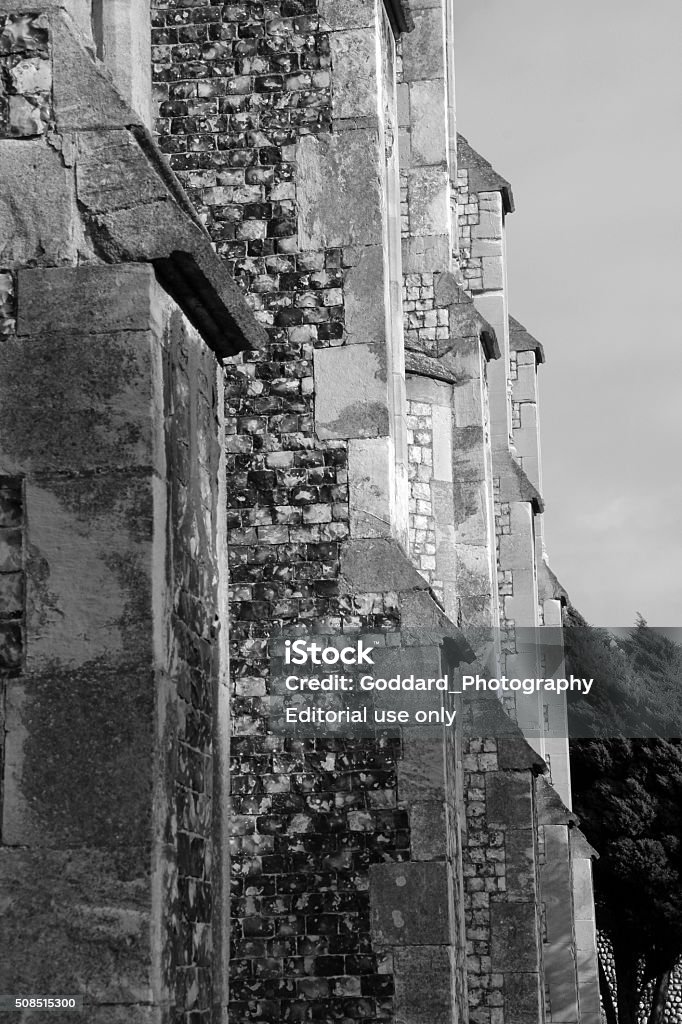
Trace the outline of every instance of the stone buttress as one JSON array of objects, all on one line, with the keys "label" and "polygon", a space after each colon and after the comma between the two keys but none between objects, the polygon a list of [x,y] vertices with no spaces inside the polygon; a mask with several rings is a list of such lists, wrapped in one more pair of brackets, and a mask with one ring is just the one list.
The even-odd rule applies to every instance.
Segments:
[{"label": "stone buttress", "polygon": [[[143,109],[132,109],[148,65],[131,63],[126,41],[144,4],[116,4],[124,20],[91,21],[89,4],[23,4],[0,3],[0,207],[3,229],[0,244],[0,471],[2,620],[0,646],[4,746],[0,856],[2,899],[0,988],[4,994],[83,997],[84,1012],[62,1012],[63,1020],[102,1022],[190,1021],[209,1020],[226,1000],[227,928],[224,894],[228,882],[223,793],[228,754],[225,485],[223,439],[223,382],[217,360],[261,341],[262,333],[149,134]],[[120,90],[95,51],[119,56],[110,66]]]}]

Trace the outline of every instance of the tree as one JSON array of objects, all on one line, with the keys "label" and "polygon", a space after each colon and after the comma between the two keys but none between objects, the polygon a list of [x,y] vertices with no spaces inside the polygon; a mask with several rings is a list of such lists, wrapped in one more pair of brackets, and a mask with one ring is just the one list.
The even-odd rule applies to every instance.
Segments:
[{"label": "tree", "polygon": [[[637,1024],[639,1007],[650,999],[649,1024],[663,1023],[669,975],[682,956],[682,742],[678,739],[641,739],[611,734],[592,739],[570,741],[574,803],[583,830],[601,856],[595,865],[595,892],[598,928],[608,937],[614,951],[617,997],[608,1017],[617,1014],[617,1024]],[[682,650],[668,638],[655,632],[640,618],[627,639],[614,646],[601,630],[593,638],[595,650],[582,653],[605,670],[622,674],[621,698],[627,703],[634,700],[641,713],[642,729],[650,730],[655,721],[669,721],[671,703],[680,699],[670,688],[682,682]],[[607,1005],[606,976],[602,969],[600,980]],[[583,637],[580,643],[589,648],[589,641]]]}]

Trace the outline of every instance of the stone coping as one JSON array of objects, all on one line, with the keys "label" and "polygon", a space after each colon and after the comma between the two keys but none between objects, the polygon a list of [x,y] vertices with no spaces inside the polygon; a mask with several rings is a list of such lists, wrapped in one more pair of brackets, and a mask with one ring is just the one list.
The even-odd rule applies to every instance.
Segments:
[{"label": "stone coping", "polygon": [[521,323],[511,316],[509,317],[510,337],[510,346],[512,351],[520,352],[531,351],[535,352],[536,363],[540,364],[545,362],[545,355],[543,345],[533,337]]},{"label": "stone coping", "polygon": [[471,147],[467,139],[458,132],[457,141],[458,167],[465,169],[469,172],[469,189],[470,193],[492,192],[499,191],[502,196],[504,213],[513,213],[515,208],[511,186],[509,182],[496,172],[489,162]]}]

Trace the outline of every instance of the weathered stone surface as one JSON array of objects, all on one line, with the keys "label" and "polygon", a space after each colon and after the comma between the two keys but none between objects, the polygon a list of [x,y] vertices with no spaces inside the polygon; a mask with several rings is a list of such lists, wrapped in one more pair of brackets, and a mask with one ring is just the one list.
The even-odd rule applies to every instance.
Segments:
[{"label": "weathered stone surface", "polygon": [[342,133],[338,136],[303,136],[297,146],[298,185],[297,190],[299,243],[302,249],[315,249],[327,246],[383,244],[381,205],[380,170],[377,130],[359,130]]},{"label": "weathered stone surface", "polygon": [[53,46],[54,101],[58,130],[63,131],[104,128],[120,128],[137,122],[141,119],[131,109],[118,92],[109,73],[103,64],[93,60],[66,17],[58,15],[51,19]]},{"label": "weathered stone surface", "polygon": [[[27,632],[29,640],[29,670],[47,672],[54,659],[74,669],[106,656],[122,658],[136,652],[140,658],[152,658],[152,622],[153,518],[159,494],[153,482],[121,473],[102,474],[98,475],[69,481],[59,480],[27,485],[27,505],[31,512],[27,537]],[[102,445],[101,455],[111,457],[111,450]]]},{"label": "weathered stone surface", "polygon": [[[125,129],[93,132],[81,132],[78,136],[77,182],[79,199],[92,216],[104,215],[170,198],[166,185],[145,156],[133,134]],[[158,246],[159,240],[153,237],[147,239],[148,246]]]},{"label": "weathered stone surface", "polygon": [[[0,967],[0,985],[5,992],[22,993],[42,991],[47,994],[87,994],[97,1002],[148,1003],[152,996],[152,953],[150,939],[150,851],[148,843],[141,847],[98,848],[55,850],[0,849],[0,891],[4,910],[0,920],[0,943],[4,951]],[[74,805],[68,813],[78,812],[79,786],[74,793]],[[144,1017],[125,1018],[143,1022]]]},{"label": "weathered stone surface", "polygon": [[442,22],[442,13],[438,8],[422,9],[413,11],[414,28],[404,40],[403,64],[405,81],[444,79],[445,75],[443,56]]},{"label": "weathered stone surface", "polygon": [[152,111],[151,64],[149,57],[151,42],[151,21],[146,3],[132,3],[128,0],[107,0],[101,7],[101,28],[102,48],[105,56],[107,69],[115,83],[117,90],[125,101],[151,130],[153,124]]},{"label": "weathered stone surface", "polygon": [[535,837],[533,829],[529,826],[524,828],[508,828],[505,837],[505,851],[506,885],[509,900],[532,900],[536,891],[536,876]]},{"label": "weathered stone surface", "polygon": [[451,953],[447,948],[436,945],[395,950],[394,958],[396,981],[395,1008],[395,1024],[422,1024],[427,1021],[431,1024],[451,1024],[453,1017],[454,994],[453,989],[453,967]]},{"label": "weathered stone surface", "polygon": [[449,937],[447,864],[435,862],[412,863],[376,865],[370,868],[371,926],[373,941],[380,945],[403,946],[427,946],[440,945],[447,946]]},{"label": "weathered stone surface", "polygon": [[349,445],[349,497],[350,519],[354,537],[359,538],[390,536],[392,525],[392,510],[390,506],[390,459],[394,454],[388,438],[374,438],[365,440],[352,440]]},{"label": "weathered stone surface", "polygon": [[377,94],[376,39],[374,27],[333,32],[331,36],[331,54],[335,72],[332,108],[333,116],[340,119],[345,118],[377,116]]},{"label": "weathered stone surface", "polygon": [[539,778],[537,782],[536,794],[537,810],[539,821],[543,824],[559,825],[578,824],[579,820],[577,816],[567,808],[556,791],[545,778]]},{"label": "weathered stone surface", "polygon": [[445,779],[446,773],[442,743],[419,730],[404,733],[404,757],[398,767],[399,791],[399,801],[407,806],[418,803],[441,804],[446,796]]},{"label": "weathered stone surface", "polygon": [[3,810],[3,839],[7,844],[37,847],[99,846],[113,849],[130,845],[146,851],[151,824],[153,696],[149,664],[134,665],[112,661],[106,666],[95,660],[75,668],[58,666],[30,678],[24,685],[13,684],[9,694],[8,721],[9,730],[5,770],[5,804]]},{"label": "weathered stone surface", "polygon": [[509,903],[493,902],[490,907],[491,949],[492,972],[536,972],[538,968],[538,938],[537,931],[538,923],[535,902],[513,902]]},{"label": "weathered stone surface", "polygon": [[376,21],[375,7],[364,0],[319,0],[319,13],[325,27],[333,31],[366,28],[374,25]]},{"label": "weathered stone surface", "polygon": [[530,773],[500,771],[489,775],[486,780],[486,809],[489,822],[502,824],[517,828],[529,829],[532,824],[532,802],[531,797],[532,781]]},{"label": "weathered stone surface", "polygon": [[411,234],[418,236],[433,236],[446,224],[449,213],[449,195],[447,171],[439,166],[426,166],[411,169],[407,174],[410,199],[410,222]]},{"label": "weathered stone surface", "polygon": [[109,262],[152,262],[164,285],[208,343],[223,358],[247,347],[264,343],[265,337],[235,283],[215,254],[203,229],[189,206],[187,199],[147,135],[140,131],[136,137],[127,131],[109,131],[80,137],[80,158],[78,168],[78,196],[98,250]]},{"label": "weathered stone surface", "polygon": [[445,225],[441,224],[440,229],[429,235],[412,235],[402,240],[402,257],[403,269],[405,273],[427,273],[442,270],[443,265],[447,265],[450,258],[450,237],[444,229]]},{"label": "weathered stone surface", "polygon": [[386,320],[384,294],[385,255],[383,245],[358,247],[356,260],[346,273],[344,288],[345,320],[346,339],[348,343],[360,343],[379,344],[385,342],[386,332]]},{"label": "weathered stone surface", "polygon": [[[150,374],[159,360],[150,335],[144,331],[99,335],[101,350],[93,340],[57,334],[7,341],[4,363],[0,369],[0,391],[4,398],[0,412],[0,442],[3,447],[6,466],[22,467],[29,473],[53,470],[65,470],[76,465],[82,470],[108,467],[114,456],[117,467],[154,466],[162,458],[157,431],[149,416],[155,400]],[[48,421],[40,417],[45,376],[52,376],[54,402],[63,402],[59,415]],[[45,343],[36,348],[36,338]]]},{"label": "weathered stone surface", "polygon": [[411,806],[410,814],[411,828],[411,851],[414,861],[427,861],[444,860],[447,850],[447,840],[445,806],[444,802],[430,801],[416,801]]},{"label": "weathered stone surface", "polygon": [[57,152],[39,140],[0,139],[0,164],[2,171],[0,178],[0,262],[4,268],[29,264],[42,264],[51,265],[75,261],[82,244],[77,212],[73,169],[65,166]]},{"label": "weathered stone surface", "polygon": [[523,736],[519,729],[500,738],[498,743],[500,768],[519,771],[529,768],[536,774],[545,774],[548,770],[546,763],[533,749]]},{"label": "weathered stone surface", "polygon": [[412,128],[411,137],[411,166],[432,165],[444,163],[447,157],[446,146],[446,114],[444,81],[441,79],[433,81],[414,81],[410,83],[410,106],[419,113]]},{"label": "weathered stone surface", "polygon": [[316,431],[319,438],[368,438],[389,435],[388,387],[385,349],[379,345],[357,344],[347,347],[316,350],[314,360],[316,399]]},{"label": "weathered stone surface", "polygon": [[137,330],[148,331],[156,319],[159,290],[151,267],[142,265],[115,266],[92,265],[75,268],[53,268],[45,270],[20,270],[18,277],[18,320],[17,329],[19,334],[45,334],[49,332],[76,332],[82,335]]},{"label": "weathered stone surface", "polygon": [[394,592],[409,590],[426,590],[428,585],[396,543],[387,539],[350,541],[343,549],[341,560],[341,576],[352,593],[366,593],[378,590]]},{"label": "weathered stone surface", "polygon": [[[519,973],[508,973],[505,978],[505,1014],[517,1024],[539,1024],[542,1018],[541,1011],[542,1003],[538,975],[534,973],[529,974]],[[553,1012],[552,1019],[563,1020],[561,1016],[555,1017]]]}]

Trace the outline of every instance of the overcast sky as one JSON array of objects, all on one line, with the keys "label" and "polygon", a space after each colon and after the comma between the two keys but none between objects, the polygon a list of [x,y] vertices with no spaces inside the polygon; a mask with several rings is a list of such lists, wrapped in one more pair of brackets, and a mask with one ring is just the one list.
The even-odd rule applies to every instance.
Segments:
[{"label": "overcast sky", "polygon": [[512,185],[517,211],[507,219],[510,310],[544,345],[548,363],[541,368],[541,412],[546,534],[550,562],[577,607],[595,625],[629,625],[638,611],[653,625],[682,625],[682,2],[673,0],[457,0],[457,127]]}]

